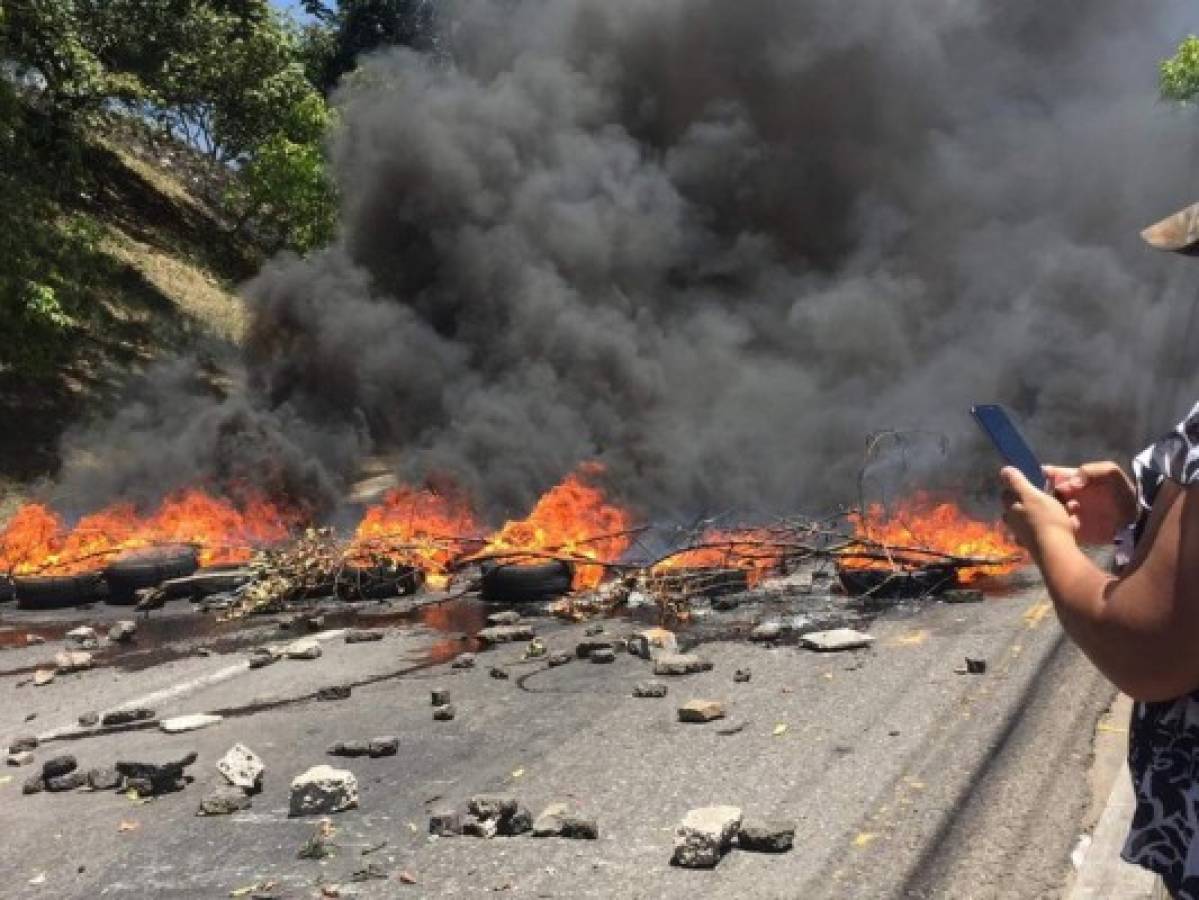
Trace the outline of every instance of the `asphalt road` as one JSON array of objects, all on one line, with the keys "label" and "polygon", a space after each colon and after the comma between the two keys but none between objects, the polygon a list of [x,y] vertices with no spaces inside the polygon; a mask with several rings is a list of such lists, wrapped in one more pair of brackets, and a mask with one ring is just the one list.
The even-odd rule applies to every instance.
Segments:
[{"label": "asphalt road", "polygon": [[[116,793],[20,794],[31,767],[7,768],[0,798],[5,853],[0,861],[4,897],[216,897],[271,880],[279,897],[320,897],[322,886],[339,885],[342,896],[478,897],[495,893],[528,897],[1054,897],[1062,890],[1089,796],[1086,777],[1095,722],[1113,694],[1063,637],[1040,587],[1033,583],[977,605],[926,603],[886,611],[868,624],[877,641],[871,649],[838,655],[752,644],[735,637],[748,624],[794,606],[765,602],[703,620],[701,652],[716,664],[711,672],[673,678],[665,699],[633,699],[632,686],[650,675],[648,662],[623,653],[610,666],[581,661],[550,670],[510,646],[482,653],[475,670],[453,670],[444,662],[465,646],[457,633],[477,630],[487,609],[467,602],[419,610],[371,608],[389,636],[377,643],[347,645],[337,632],[323,634],[323,657],[247,670],[247,647],[296,635],[268,623],[219,630],[195,614],[170,611],[151,619],[135,649],[105,651],[100,667],[37,688],[28,682],[33,667],[52,658],[69,624],[110,620],[120,614],[101,608],[38,620],[48,644],[0,651],[0,735],[59,735],[36,751],[39,763],[55,753],[72,752],[84,769],[124,759],[165,761],[195,749],[194,782],[183,791],[140,804]],[[599,822],[600,840],[428,838],[428,810],[493,791],[511,792],[536,812],[553,801],[570,801]],[[797,825],[795,850],[779,857],[733,851],[711,872],[670,867],[673,829],[689,808],[713,804],[739,805],[747,817],[790,819]],[[287,818],[288,783],[294,775],[320,762],[352,770],[360,781],[361,807],[334,817],[336,855],[322,862],[295,858],[315,822]],[[249,811],[218,818],[195,817],[200,796],[221,783],[214,763],[236,741],[249,745],[266,761],[266,786]],[[143,703],[161,716],[220,710],[227,719],[203,731],[169,736],[151,728],[79,736],[79,713]],[[398,734],[400,755],[376,760],[327,757],[329,743]],[[692,697],[724,700],[731,714],[722,722],[691,726],[676,721],[676,707]],[[585,627],[535,619],[550,650],[573,650]],[[0,613],[0,644],[22,644],[28,620],[16,611]],[[458,712],[453,722],[432,722],[429,691],[448,687]],[[314,691],[333,684],[355,685],[346,701],[318,701]],[[373,861],[390,877],[353,884],[350,877]],[[957,674],[966,655],[988,660],[983,675]],[[605,633],[619,637],[639,626],[608,619]],[[751,682],[733,683],[734,669],[750,667]],[[508,681],[488,676],[492,664],[509,670]],[[736,734],[718,734],[732,722],[746,725]],[[835,599],[815,604],[826,611],[845,603]],[[199,644],[217,651],[206,657],[192,653]]]}]

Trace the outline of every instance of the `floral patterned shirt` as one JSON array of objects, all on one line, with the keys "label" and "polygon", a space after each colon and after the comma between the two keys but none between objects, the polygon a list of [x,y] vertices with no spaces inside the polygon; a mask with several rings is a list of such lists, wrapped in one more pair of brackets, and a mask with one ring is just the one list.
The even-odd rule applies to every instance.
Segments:
[{"label": "floral patterned shirt", "polygon": [[[1180,900],[1199,900],[1199,690],[1189,695],[1165,702],[1137,702],[1133,709],[1129,741],[1129,763],[1136,802],[1135,813],[1122,854],[1124,859],[1158,873],[1174,896]],[[1199,481],[1199,404],[1175,429],[1137,456],[1133,464],[1136,477],[1140,512],[1134,535],[1139,538],[1159,489],[1167,478],[1184,486]]]}]

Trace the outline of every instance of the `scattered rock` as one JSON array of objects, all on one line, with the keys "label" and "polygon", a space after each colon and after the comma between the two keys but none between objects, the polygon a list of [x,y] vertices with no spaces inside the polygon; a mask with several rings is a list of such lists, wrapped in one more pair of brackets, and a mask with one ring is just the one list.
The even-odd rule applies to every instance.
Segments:
[{"label": "scattered rock", "polygon": [[436,721],[450,721],[454,719],[456,712],[455,707],[451,704],[446,704],[433,709],[433,719]]},{"label": "scattered rock", "polygon": [[589,657],[592,663],[603,664],[609,664],[614,662],[616,657],[614,649],[610,648],[598,648],[592,651]]},{"label": "scattered rock", "polygon": [[518,804],[517,808],[511,815],[501,816],[497,824],[497,834],[504,836],[516,836],[530,831],[533,826],[532,815],[526,807]]},{"label": "scattered rock", "polygon": [[942,602],[954,604],[983,602],[985,598],[983,591],[976,589],[951,589],[941,593],[939,598]]},{"label": "scattered rock", "polygon": [[135,637],[137,629],[136,622],[129,620],[122,620],[114,624],[108,631],[108,638],[111,642],[118,643],[124,643],[132,641]]},{"label": "scattered rock", "polygon": [[527,646],[523,654],[523,658],[528,659],[540,658],[547,655],[548,649],[544,642],[538,638],[534,638]]},{"label": "scattered rock", "polygon": [[559,653],[551,655],[547,659],[547,665],[552,668],[562,666],[572,662],[575,657],[569,653]]},{"label": "scattered rock", "polygon": [[517,812],[519,805],[517,799],[509,795],[488,795],[476,795],[468,800],[467,807],[470,814],[480,819],[498,819],[513,815]]},{"label": "scattered rock", "polygon": [[230,784],[247,792],[254,793],[261,789],[265,767],[263,761],[249,748],[243,744],[236,742],[216,764],[217,770]]},{"label": "scattered rock", "polygon": [[385,633],[381,630],[367,629],[350,629],[346,631],[344,638],[345,643],[350,644],[379,641],[383,639]]},{"label": "scattered rock", "polygon": [[178,760],[162,764],[120,761],[116,763],[116,769],[126,780],[127,785],[143,795],[157,795],[181,790],[185,784],[184,769],[194,763],[199,755],[193,751]]},{"label": "scattered rock", "polygon": [[433,706],[443,706],[448,704],[452,701],[449,689],[435,689],[431,691],[431,701]]},{"label": "scattered rock", "polygon": [[27,795],[32,794],[39,793],[45,790],[45,783],[40,775],[35,775],[27,779],[23,784],[22,793]]},{"label": "scattered rock", "polygon": [[654,606],[655,602],[651,596],[642,592],[636,591],[630,591],[625,600],[626,606],[631,609],[643,607]]},{"label": "scattered rock", "polygon": [[691,723],[703,723],[724,717],[726,713],[722,702],[715,700],[694,699],[689,701],[678,709],[678,718],[680,722]]},{"label": "scattered rock", "polygon": [[462,834],[482,838],[492,838],[496,835],[498,828],[498,822],[494,819],[481,819],[472,815],[467,815],[462,818]]},{"label": "scattered rock", "polygon": [[731,736],[742,732],[748,726],[748,721],[744,720],[733,721],[728,724],[716,729],[716,734],[722,736]]},{"label": "scattered rock", "polygon": [[747,683],[751,680],[752,674],[751,670],[748,667],[743,669],[738,669],[735,671],[733,679],[735,683]]},{"label": "scattered rock", "polygon": [[463,818],[458,811],[451,809],[438,809],[431,812],[428,829],[430,834],[442,837],[457,836],[463,834]]},{"label": "scattered rock", "polygon": [[768,642],[775,641],[781,638],[784,632],[784,626],[782,622],[773,620],[758,624],[750,633],[749,640],[757,642]]},{"label": "scattered rock", "polygon": [[668,686],[664,683],[656,681],[644,681],[639,683],[634,687],[633,694],[634,697],[643,698],[661,698],[666,696],[668,692]]},{"label": "scattered rock", "polygon": [[276,662],[282,657],[279,654],[267,648],[256,648],[251,653],[248,663],[251,669],[255,669],[267,666]]},{"label": "scattered rock", "polygon": [[284,656],[290,659],[305,660],[313,660],[321,657],[322,653],[321,646],[317,640],[305,639],[296,641],[286,646],[283,651]]},{"label": "scattered rock", "polygon": [[27,647],[28,646],[40,645],[46,643],[46,639],[42,636],[34,633],[28,633],[25,639]]},{"label": "scattered rock", "polygon": [[7,765],[15,767],[32,764],[35,758],[33,753],[29,751],[19,751],[19,752],[7,754]]},{"label": "scattered rock", "polygon": [[985,674],[987,670],[987,663],[986,659],[965,657],[965,673],[970,674]]},{"label": "scattered rock", "polygon": [[604,626],[599,623],[595,623],[586,627],[584,632],[585,636],[592,637],[596,636],[604,632]]},{"label": "scattered rock", "polygon": [[34,686],[44,686],[53,682],[58,671],[54,669],[39,669],[34,672],[33,679]]},{"label": "scattered rock", "polygon": [[60,673],[68,673],[90,669],[93,665],[93,655],[86,651],[79,650],[75,651],[63,651],[56,654],[54,658],[54,665]]},{"label": "scattered rock", "polygon": [[505,670],[497,667],[492,667],[489,671],[490,677],[500,680],[508,680],[510,677],[509,673]]},{"label": "scattered rock", "polygon": [[464,653],[455,658],[452,664],[452,668],[459,669],[467,669],[474,668],[476,661],[475,653]]},{"label": "scattered rock", "polygon": [[863,648],[868,646],[876,640],[873,636],[848,628],[840,628],[830,630],[810,633],[801,637],[801,644],[806,648],[822,652],[836,652]]},{"label": "scattered rock", "polygon": [[545,809],[533,822],[532,833],[533,837],[552,837],[561,835],[566,816],[570,813],[568,805],[563,803],[554,803]]},{"label": "scattered rock", "polygon": [[319,632],[325,628],[326,619],[324,615],[312,615],[304,618],[303,623],[308,630],[312,632]]},{"label": "scattered rock", "polygon": [[489,626],[511,626],[516,625],[521,621],[521,616],[518,612],[511,610],[505,610],[492,613],[487,616],[487,622]]},{"label": "scattered rock", "polygon": [[674,851],[672,862],[676,865],[689,868],[711,868],[716,866],[728,850],[741,825],[742,812],[739,808],[730,806],[714,806],[690,810],[676,830]]},{"label": "scattered rock", "polygon": [[359,757],[368,756],[370,752],[370,744],[366,741],[356,740],[358,741],[339,741],[330,746],[326,752],[329,755],[349,757]]},{"label": "scattered rock", "polygon": [[769,853],[783,853],[792,849],[796,829],[794,823],[771,820],[765,821],[753,821],[742,824],[738,836],[738,846],[745,851]]},{"label": "scattered rock", "polygon": [[358,784],[354,774],[347,770],[336,769],[326,765],[317,765],[295,777],[291,782],[290,793],[289,815],[294,817],[335,813],[358,807]]},{"label": "scattered rock", "polygon": [[653,673],[660,676],[667,675],[671,676],[690,674],[708,671],[713,668],[713,664],[707,660],[692,654],[660,653],[654,661]]},{"label": "scattered rock", "polygon": [[237,811],[244,810],[251,807],[251,797],[238,787],[226,786],[218,788],[201,799],[197,815],[202,816],[210,816],[229,815]]},{"label": "scattered rock", "polygon": [[594,840],[598,839],[599,833],[597,822],[592,818],[576,816],[567,816],[563,821],[560,837],[571,839]]},{"label": "scattered rock", "polygon": [[678,647],[677,639],[674,633],[664,628],[650,628],[632,636],[628,641],[628,652],[648,660],[653,658],[660,653],[677,653]]},{"label": "scattered rock", "polygon": [[65,792],[75,790],[86,785],[87,779],[83,773],[74,772],[50,777],[43,776],[45,788],[48,792]]},{"label": "scattered rock", "polygon": [[78,724],[82,727],[94,727],[100,723],[100,717],[98,713],[93,711],[82,713],[78,718]]},{"label": "scattered rock", "polygon": [[164,732],[170,734],[182,733],[201,729],[217,724],[223,720],[223,716],[212,714],[192,714],[162,720],[159,724],[159,728]]},{"label": "scattered rock", "polygon": [[8,749],[10,753],[16,753],[33,750],[37,748],[39,744],[38,737],[31,735],[26,735],[14,739],[10,744]]},{"label": "scattered rock", "polygon": [[64,637],[67,641],[80,645],[90,642],[93,644],[98,644],[96,630],[89,626],[83,625],[67,631]]},{"label": "scattered rock", "polygon": [[124,725],[156,718],[156,714],[154,710],[146,708],[132,708],[134,709],[118,710],[106,713],[101,717],[100,724],[105,727]]},{"label": "scattered rock", "polygon": [[378,758],[397,755],[399,747],[399,738],[395,736],[380,736],[372,739],[369,743],[368,748],[369,756],[373,758]]},{"label": "scattered rock", "polygon": [[334,685],[319,689],[316,694],[317,701],[338,701],[347,699],[351,696],[352,690],[351,686],[347,685]]},{"label": "scattered rock", "polygon": [[121,775],[112,767],[92,768],[87,774],[87,784],[95,790],[115,790],[121,786],[123,780]]},{"label": "scattered rock", "polygon": [[506,625],[502,626],[494,626],[482,629],[476,634],[476,638],[486,645],[502,643],[520,642],[532,640],[536,636],[533,628],[528,625]]},{"label": "scattered rock", "polygon": [[42,776],[47,779],[58,776],[64,775],[75,771],[78,764],[76,758],[72,755],[61,755],[49,759],[44,762],[42,769]]},{"label": "scattered rock", "polygon": [[606,640],[600,641],[589,640],[578,643],[576,647],[576,656],[580,659],[590,658],[593,653],[603,650],[612,651],[612,643]]}]

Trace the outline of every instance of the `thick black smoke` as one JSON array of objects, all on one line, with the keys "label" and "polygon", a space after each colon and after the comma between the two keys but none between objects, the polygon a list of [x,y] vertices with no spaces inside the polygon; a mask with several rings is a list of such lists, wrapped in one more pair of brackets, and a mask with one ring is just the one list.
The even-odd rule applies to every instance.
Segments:
[{"label": "thick black smoke", "polygon": [[[1136,237],[1140,227],[1190,201],[1197,121],[1155,101],[1156,63],[1187,30],[1187,3],[948,0],[466,0],[446,12],[440,59],[394,50],[369,61],[340,91],[343,128],[332,150],[345,214],[341,241],[309,259],[279,258],[248,285],[255,316],[246,353],[247,392],[217,406],[186,406],[166,417],[183,470],[211,471],[228,417],[240,417],[249,461],[274,458],[273,477],[334,497],[362,452],[390,453],[404,478],[450,475],[492,510],[518,510],[584,458],[606,461],[613,486],[649,513],[740,506],[805,509],[852,497],[867,433],[887,428],[925,428],[974,439],[965,412],[972,402],[1001,400],[1017,411],[1045,455],[1060,460],[1128,453],[1187,406],[1196,380],[1182,329],[1193,294],[1187,261],[1153,254]],[[943,465],[986,475],[993,462],[961,440]],[[155,442],[165,419],[143,413],[116,429]],[[114,489],[138,483],[137,455],[110,463]]]}]

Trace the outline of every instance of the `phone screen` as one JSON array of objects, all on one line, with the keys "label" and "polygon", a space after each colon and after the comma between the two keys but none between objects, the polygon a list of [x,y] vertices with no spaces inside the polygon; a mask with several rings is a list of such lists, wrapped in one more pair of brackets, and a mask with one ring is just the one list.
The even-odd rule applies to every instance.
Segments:
[{"label": "phone screen", "polygon": [[1000,405],[985,404],[972,407],[971,412],[977,422],[990,439],[1006,463],[1019,469],[1033,485],[1043,490],[1047,487],[1047,480],[1040,463],[1038,459],[1004,409]]}]

